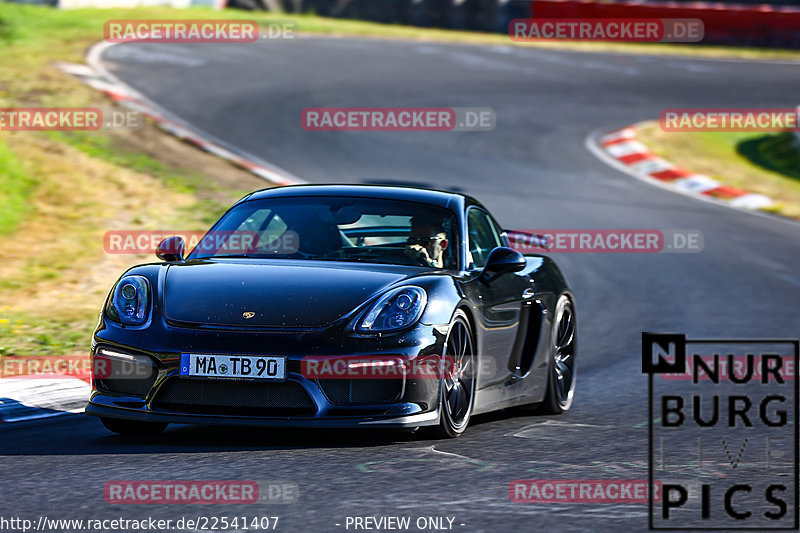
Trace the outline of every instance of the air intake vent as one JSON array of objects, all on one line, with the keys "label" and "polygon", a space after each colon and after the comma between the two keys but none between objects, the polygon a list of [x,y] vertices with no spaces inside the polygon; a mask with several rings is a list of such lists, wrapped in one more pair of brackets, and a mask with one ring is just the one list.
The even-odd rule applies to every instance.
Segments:
[{"label": "air intake vent", "polygon": [[262,383],[258,382],[218,380],[196,380],[172,378],[163,385],[157,393],[153,406],[160,409],[185,413],[218,415],[275,417],[288,416],[308,416],[316,413],[316,405],[303,386],[294,381]]}]

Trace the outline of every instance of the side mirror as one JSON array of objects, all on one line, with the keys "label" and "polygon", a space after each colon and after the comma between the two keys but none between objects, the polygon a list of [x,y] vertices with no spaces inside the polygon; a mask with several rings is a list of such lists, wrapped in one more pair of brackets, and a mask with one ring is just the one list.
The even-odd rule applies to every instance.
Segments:
[{"label": "side mirror", "polygon": [[155,251],[155,255],[160,259],[168,262],[183,261],[184,257],[184,250],[185,246],[183,238],[179,236],[173,236],[165,239],[158,245]]},{"label": "side mirror", "polygon": [[508,273],[518,272],[524,269],[527,264],[525,257],[519,252],[510,248],[504,247],[497,247],[491,251],[484,268],[484,275],[488,277],[489,283],[501,275]]}]

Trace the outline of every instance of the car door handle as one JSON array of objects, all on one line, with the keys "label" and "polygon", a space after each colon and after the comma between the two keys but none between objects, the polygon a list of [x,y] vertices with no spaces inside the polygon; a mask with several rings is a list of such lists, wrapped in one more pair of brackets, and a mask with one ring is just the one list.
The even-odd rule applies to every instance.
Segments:
[{"label": "car door handle", "polygon": [[531,298],[535,295],[535,291],[531,288],[528,288],[523,291],[522,296],[525,300]]}]

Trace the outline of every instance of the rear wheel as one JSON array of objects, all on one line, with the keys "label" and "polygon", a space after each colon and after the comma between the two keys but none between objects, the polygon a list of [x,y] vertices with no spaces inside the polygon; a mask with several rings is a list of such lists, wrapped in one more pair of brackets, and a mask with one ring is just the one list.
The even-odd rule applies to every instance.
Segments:
[{"label": "rear wheel", "polygon": [[569,298],[565,295],[561,295],[556,305],[553,329],[553,337],[547,394],[539,409],[543,414],[559,414],[569,410],[573,402],[576,380],[577,333],[574,308]]},{"label": "rear wheel", "polygon": [[474,340],[468,320],[464,311],[458,310],[455,314],[451,324],[445,345],[445,366],[443,379],[441,379],[440,408],[441,413],[439,426],[434,428],[435,435],[440,438],[454,438],[460,436],[468,425],[473,406],[476,382],[476,360]]},{"label": "rear wheel", "polygon": [[102,417],[101,420],[104,426],[112,432],[123,435],[130,436],[147,436],[159,434],[169,425],[165,423],[155,423],[116,419]]}]

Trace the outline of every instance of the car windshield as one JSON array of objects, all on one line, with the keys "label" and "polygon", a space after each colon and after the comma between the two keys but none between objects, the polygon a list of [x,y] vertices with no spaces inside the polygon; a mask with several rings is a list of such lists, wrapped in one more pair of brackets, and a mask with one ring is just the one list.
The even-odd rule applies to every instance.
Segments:
[{"label": "car windshield", "polygon": [[197,245],[188,258],[193,259],[233,257],[246,258],[282,258],[392,264],[435,268],[456,269],[458,264],[455,217],[450,211],[419,203],[382,199],[364,198],[299,197],[263,199],[243,202],[227,213]]}]

